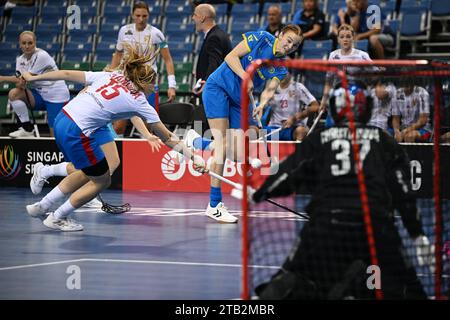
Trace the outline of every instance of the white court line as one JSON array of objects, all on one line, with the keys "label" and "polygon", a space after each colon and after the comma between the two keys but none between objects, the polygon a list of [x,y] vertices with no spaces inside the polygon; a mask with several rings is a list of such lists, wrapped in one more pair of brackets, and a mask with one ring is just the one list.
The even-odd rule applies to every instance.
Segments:
[{"label": "white court line", "polygon": [[[148,216],[168,217],[191,216],[204,216],[204,209],[194,209],[196,208],[188,209],[166,208],[135,207],[131,207],[133,208],[127,214],[131,215]],[[291,213],[283,211],[265,211],[255,210],[250,213],[248,217],[255,218],[274,218],[286,220],[297,221],[309,221],[305,219],[300,217],[296,217]],[[229,210],[230,213],[237,216],[242,216],[242,212],[235,210]]]},{"label": "white court line", "polygon": [[51,262],[34,264],[24,265],[22,265],[7,267],[0,268],[0,271],[10,270],[19,269],[36,267],[61,264],[70,263],[81,262],[85,259],[76,259],[74,260],[66,260]]},{"label": "white court line", "polygon": [[[178,265],[187,266],[197,266],[220,267],[227,267],[240,268],[243,266],[239,264],[222,264],[214,263],[192,262],[163,261],[157,260],[138,260],[116,259],[107,259],[85,258],[80,259],[70,260],[65,260],[45,263],[22,265],[7,267],[0,268],[0,271],[28,268],[38,267],[52,265],[71,263],[80,262],[104,262],[127,263],[152,264]],[[278,269],[280,266],[271,266],[251,265],[250,268],[261,269]]]}]

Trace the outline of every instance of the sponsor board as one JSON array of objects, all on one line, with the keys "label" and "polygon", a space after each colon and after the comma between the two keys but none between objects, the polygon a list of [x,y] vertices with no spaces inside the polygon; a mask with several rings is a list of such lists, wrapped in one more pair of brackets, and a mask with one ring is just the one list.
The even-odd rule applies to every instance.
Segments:
[{"label": "sponsor board", "polygon": [[[34,167],[36,163],[41,162],[48,165],[55,164],[65,161],[63,154],[59,151],[53,138],[35,139],[16,139],[2,138],[0,141],[0,186],[21,187],[29,187],[30,180],[34,172]],[[119,167],[116,173],[113,175],[112,188],[121,189],[121,167]],[[43,188],[56,186],[61,181],[62,177],[53,177],[49,179],[49,184],[45,184]],[[117,143],[119,153],[121,155],[121,142]]]}]

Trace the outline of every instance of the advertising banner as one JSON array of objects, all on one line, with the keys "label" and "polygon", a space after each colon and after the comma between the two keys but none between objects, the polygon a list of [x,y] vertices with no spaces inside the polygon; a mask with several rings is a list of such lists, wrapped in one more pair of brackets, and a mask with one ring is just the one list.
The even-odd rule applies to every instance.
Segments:
[{"label": "advertising banner", "polygon": [[[209,186],[210,176],[197,173],[192,166],[192,161],[181,161],[177,153],[164,146],[158,152],[152,153],[150,147],[145,140],[128,140],[116,140],[116,142],[121,160],[121,164],[113,176],[111,189],[134,190],[197,192],[209,192]],[[58,149],[53,138],[27,139],[20,139],[0,138],[0,186],[23,187],[29,187],[29,183],[32,176],[35,163],[54,164],[64,161],[63,155]],[[411,166],[411,177],[412,189],[418,197],[428,198],[432,197],[433,183],[433,146],[429,144],[405,144],[403,146],[409,155]],[[252,170],[251,182],[254,187],[259,186],[264,180],[264,175],[268,174],[269,160],[264,156],[266,153],[264,143],[251,143],[250,157],[262,159],[262,170]],[[450,198],[450,145],[443,145],[441,149],[441,188],[443,197]],[[275,143],[269,145],[273,155],[278,155],[276,163],[294,152],[299,145],[295,143]],[[224,169],[224,176],[233,181],[241,183],[242,169],[241,164],[227,160]],[[58,177],[49,178],[50,186],[54,186],[62,179]],[[206,151],[201,154],[206,161],[211,161],[211,153]],[[232,190],[229,185],[223,184],[225,194]]]},{"label": "advertising banner", "polygon": [[[34,166],[38,161],[48,165],[55,164],[65,161],[63,154],[59,151],[53,138],[25,139],[20,139],[0,138],[0,187],[29,187],[30,180],[34,172]],[[122,189],[122,168],[120,165],[116,172],[112,177],[112,183],[111,188]],[[49,182],[48,186],[56,186],[63,177],[53,177],[48,180]],[[116,142],[120,156],[122,152],[121,147],[122,142],[118,141]]]}]

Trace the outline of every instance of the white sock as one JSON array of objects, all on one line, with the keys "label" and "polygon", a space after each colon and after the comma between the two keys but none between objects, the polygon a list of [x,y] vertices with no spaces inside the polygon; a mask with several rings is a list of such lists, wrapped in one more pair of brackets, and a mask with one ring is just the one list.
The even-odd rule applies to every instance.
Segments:
[{"label": "white sock", "polygon": [[50,177],[56,176],[60,176],[64,177],[68,175],[67,168],[68,162],[64,162],[58,164],[46,166],[42,167],[41,171],[40,172],[41,176],[45,179],[47,179]]},{"label": "white sock", "polygon": [[69,199],[59,207],[53,214],[56,219],[61,219],[66,217],[72,213],[76,208],[73,207],[70,201],[70,199]]},{"label": "white sock", "polygon": [[10,103],[15,112],[22,123],[31,121],[30,120],[28,110],[28,109],[25,103],[21,100],[13,100],[15,101],[10,101]]},{"label": "white sock", "polygon": [[40,206],[45,210],[47,210],[58,201],[64,198],[65,196],[65,194],[60,190],[58,186],[57,186],[49,192],[40,202]]}]

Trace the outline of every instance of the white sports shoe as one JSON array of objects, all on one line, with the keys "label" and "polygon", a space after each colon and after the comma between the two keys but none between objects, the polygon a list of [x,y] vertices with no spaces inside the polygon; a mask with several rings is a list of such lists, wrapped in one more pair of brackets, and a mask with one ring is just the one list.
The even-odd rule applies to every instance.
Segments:
[{"label": "white sports shoe", "polygon": [[94,198],[82,206],[85,208],[99,208],[99,210],[102,206],[102,204],[96,197]]},{"label": "white sports shoe", "polygon": [[189,129],[187,133],[184,141],[187,147],[195,150],[193,143],[193,141],[197,138],[201,138],[201,136],[193,129]]},{"label": "white sports shoe", "polygon": [[45,210],[40,206],[40,202],[36,202],[36,203],[29,205],[26,206],[26,208],[28,215],[34,218],[38,218],[42,220],[44,220],[46,217],[46,210]]},{"label": "white sports shoe", "polygon": [[209,203],[206,212],[206,216],[207,216],[219,222],[224,223],[236,223],[239,219],[229,213],[227,208],[224,206],[223,202],[221,202],[215,207],[211,207]]},{"label": "white sports shoe", "polygon": [[84,230],[82,225],[77,223],[73,220],[67,217],[66,218],[58,219],[55,217],[53,212],[50,212],[47,216],[47,217],[43,222],[43,224],[49,228],[68,232],[76,231],[80,231]]},{"label": "white sports shoe", "polygon": [[30,137],[34,137],[34,130],[30,132],[25,130],[23,127],[20,127],[19,129],[13,132],[9,133],[9,137],[14,138],[21,138]]},{"label": "white sports shoe", "polygon": [[35,164],[34,168],[34,172],[32,177],[30,181],[30,186],[32,193],[36,195],[40,193],[41,192],[44,185],[44,183],[48,183],[48,181],[42,177],[41,173],[40,172],[43,167],[44,167],[43,163],[39,162]]}]

